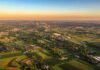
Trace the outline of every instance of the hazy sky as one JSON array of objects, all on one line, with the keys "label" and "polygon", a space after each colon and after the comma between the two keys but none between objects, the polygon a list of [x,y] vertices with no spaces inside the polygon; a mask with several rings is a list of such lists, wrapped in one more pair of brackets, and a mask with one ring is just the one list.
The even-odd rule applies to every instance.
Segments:
[{"label": "hazy sky", "polygon": [[49,20],[53,19],[66,20],[72,19],[71,20],[92,19],[90,20],[96,19],[100,20],[100,0],[0,0],[0,19],[34,19],[32,20],[37,19]]}]

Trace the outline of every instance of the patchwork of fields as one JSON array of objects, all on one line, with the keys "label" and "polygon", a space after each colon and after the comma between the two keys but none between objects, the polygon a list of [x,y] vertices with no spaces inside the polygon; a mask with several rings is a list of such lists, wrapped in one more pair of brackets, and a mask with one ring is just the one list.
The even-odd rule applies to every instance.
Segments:
[{"label": "patchwork of fields", "polygon": [[[42,57],[48,64],[52,69],[53,70],[74,70],[72,69],[77,70],[98,70],[100,69],[95,69],[96,67],[85,62],[79,59],[77,59],[72,57],[72,59],[68,60],[61,61],[57,59],[59,58],[56,58],[48,51],[42,48],[39,48],[35,50],[31,53],[35,54],[34,53]],[[0,56],[0,70],[20,70],[20,66],[21,65],[17,64],[23,61],[25,62],[26,59],[28,59],[28,57],[22,53],[18,51],[16,52],[12,53],[14,52],[3,53],[2,56],[0,53],[1,58]],[[68,55],[68,53],[65,53],[65,55]],[[9,65],[7,64],[12,63]]]}]

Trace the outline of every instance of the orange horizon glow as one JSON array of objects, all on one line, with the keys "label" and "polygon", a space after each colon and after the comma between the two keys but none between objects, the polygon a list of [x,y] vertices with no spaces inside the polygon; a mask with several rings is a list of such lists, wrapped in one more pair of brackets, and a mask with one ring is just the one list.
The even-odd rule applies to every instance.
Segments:
[{"label": "orange horizon glow", "polygon": [[0,0],[0,20],[100,20],[100,0]]},{"label": "orange horizon glow", "polygon": [[100,20],[100,15],[96,14],[82,13],[65,13],[61,14],[57,13],[17,13],[11,12],[13,13],[9,12],[1,12],[0,15],[0,20]]}]

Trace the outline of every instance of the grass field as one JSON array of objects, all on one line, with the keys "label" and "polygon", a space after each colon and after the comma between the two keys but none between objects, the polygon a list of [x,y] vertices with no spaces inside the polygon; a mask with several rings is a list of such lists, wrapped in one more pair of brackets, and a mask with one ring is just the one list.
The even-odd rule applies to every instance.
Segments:
[{"label": "grass field", "polygon": [[[49,53],[51,52],[42,48],[39,48],[35,50],[32,52],[42,57],[48,64],[53,70],[98,70],[100,69],[96,69],[96,67],[89,64],[79,59],[72,58],[71,60],[67,61],[68,60],[62,61],[58,60],[58,58],[54,57],[55,56],[51,54],[53,53]],[[22,54],[22,53],[18,51],[18,52],[13,53],[9,52],[10,53],[5,53],[1,54],[4,56],[2,58],[1,56],[0,63],[0,70],[10,70],[11,68],[7,67],[7,65],[12,59],[17,58],[18,63],[19,62],[25,58],[26,58],[26,56]],[[62,49],[68,57],[69,53],[65,50]],[[11,69],[14,70],[20,70],[19,67],[15,67],[17,68],[13,68]]]},{"label": "grass field", "polygon": [[[7,66],[7,65],[12,59],[17,58],[21,58],[26,56],[22,55],[22,53],[18,51],[13,53],[11,52],[0,54],[1,55],[2,55],[0,59],[0,70],[8,70],[12,69],[13,70],[19,70],[19,68],[12,68]],[[9,68],[10,68],[10,69],[9,69]]]},{"label": "grass field", "polygon": [[[41,56],[46,60],[47,58],[47,63],[51,66],[53,70],[96,70],[98,69],[94,69],[96,68],[91,65],[83,61],[78,59],[79,60],[73,59],[72,60],[63,62],[58,60],[58,59],[52,56],[51,55],[53,54],[49,53],[50,52],[42,48],[40,48],[38,49],[34,52]],[[66,55],[68,55],[67,52]],[[41,51],[40,52],[40,50],[41,50]],[[49,54],[49,55],[48,56],[48,54]]]}]

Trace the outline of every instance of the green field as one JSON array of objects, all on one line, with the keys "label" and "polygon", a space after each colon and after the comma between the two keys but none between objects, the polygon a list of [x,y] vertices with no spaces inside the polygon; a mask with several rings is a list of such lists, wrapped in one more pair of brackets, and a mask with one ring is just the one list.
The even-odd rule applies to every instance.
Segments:
[{"label": "green field", "polygon": [[16,52],[12,52],[2,53],[0,53],[1,58],[0,56],[0,70],[9,70],[9,68],[12,68],[14,70],[19,70],[19,68],[15,67],[16,68],[9,67],[7,66],[10,61],[15,58],[19,58],[20,59],[25,57],[21,52],[17,51]]}]

